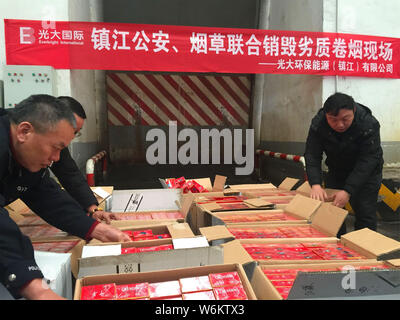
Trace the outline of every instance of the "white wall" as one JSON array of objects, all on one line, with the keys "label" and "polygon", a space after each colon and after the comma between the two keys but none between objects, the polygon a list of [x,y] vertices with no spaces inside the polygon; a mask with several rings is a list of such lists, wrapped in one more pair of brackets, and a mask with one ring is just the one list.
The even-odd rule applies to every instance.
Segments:
[{"label": "white wall", "polygon": [[[264,85],[263,108],[261,130],[261,141],[265,141],[300,142],[305,140],[308,129],[304,122],[304,119],[310,119],[321,106],[322,98],[322,78],[318,76],[300,75],[287,75],[265,74]],[[322,31],[322,0],[270,0],[270,10],[269,29],[274,30],[315,31]]]},{"label": "white wall", "polygon": [[[350,1],[346,0],[329,0],[324,3],[324,32],[351,33],[399,38],[400,34],[400,1],[396,0],[354,0]],[[356,100],[370,108],[375,116],[381,122],[381,141],[400,141],[400,80],[396,79],[361,78],[355,77],[337,77],[336,81],[329,79],[324,79],[324,100],[336,90],[347,93],[353,96]],[[335,13],[337,10],[337,18]]]},{"label": "white wall", "polygon": [[[81,137],[73,140],[70,147],[71,153],[77,162],[79,167],[83,169],[85,164],[86,160],[99,151],[99,143],[101,143],[103,148],[105,147],[104,141],[106,136],[106,126],[105,81],[105,75],[104,71],[87,70],[62,70],[58,69],[56,72],[56,95],[71,96],[77,99],[84,107],[87,115],[87,119],[83,128]],[[0,41],[0,81],[3,77],[3,70],[6,63],[5,56],[4,27],[3,19],[10,19],[68,21],[102,21],[102,0],[0,0],[0,30],[1,34]]]},{"label": "white wall", "polygon": [[[6,64],[5,44],[4,37],[4,23],[3,19],[13,19],[36,20],[42,20],[46,21],[51,20],[57,21],[58,20],[68,20],[68,0],[30,0],[1,0],[0,3],[0,80],[3,80],[3,71]],[[69,70],[56,70],[57,81],[57,92],[62,92],[66,95],[70,95],[71,91],[69,80]]]}]

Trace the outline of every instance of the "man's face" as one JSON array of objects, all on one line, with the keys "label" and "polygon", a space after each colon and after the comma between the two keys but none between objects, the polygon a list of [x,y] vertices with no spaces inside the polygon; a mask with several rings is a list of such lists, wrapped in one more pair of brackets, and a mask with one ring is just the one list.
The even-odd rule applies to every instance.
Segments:
[{"label": "man's face", "polygon": [[80,135],[80,131],[82,128],[84,124],[84,122],[85,120],[77,115],[77,114],[74,113],[75,118],[76,122],[75,136],[79,136]]},{"label": "man's face", "polygon": [[354,110],[346,109],[340,109],[339,113],[335,116],[331,114],[327,113],[325,116],[328,123],[331,128],[335,131],[341,133],[346,131],[351,125],[354,119]]},{"label": "man's face", "polygon": [[61,150],[65,148],[75,136],[73,126],[65,120],[61,120],[54,129],[45,133],[39,133],[33,128],[29,122],[20,123],[17,127],[17,139],[19,143],[16,152],[19,163],[28,170],[32,172],[36,172],[51,165],[54,162],[59,160]]}]

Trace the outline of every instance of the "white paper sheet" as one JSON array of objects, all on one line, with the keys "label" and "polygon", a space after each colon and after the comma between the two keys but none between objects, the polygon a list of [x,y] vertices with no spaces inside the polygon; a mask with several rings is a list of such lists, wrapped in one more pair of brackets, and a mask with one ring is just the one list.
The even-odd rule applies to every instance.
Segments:
[{"label": "white paper sheet", "polygon": [[82,252],[82,258],[86,258],[100,256],[105,256],[120,255],[121,253],[121,244],[117,245],[94,246],[84,246]]}]

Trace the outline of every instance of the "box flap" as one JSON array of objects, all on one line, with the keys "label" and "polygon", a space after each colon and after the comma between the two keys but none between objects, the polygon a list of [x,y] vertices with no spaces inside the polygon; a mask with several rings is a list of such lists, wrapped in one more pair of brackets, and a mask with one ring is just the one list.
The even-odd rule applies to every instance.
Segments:
[{"label": "box flap", "polygon": [[399,268],[400,266],[400,259],[394,259],[390,260],[387,260],[388,263],[393,266],[397,268]]},{"label": "box flap", "polygon": [[195,179],[191,179],[194,181],[198,183],[203,186],[203,187],[209,191],[213,191],[213,189],[212,184],[210,178],[197,178]]},{"label": "box flap", "polygon": [[167,225],[167,228],[172,238],[186,238],[193,237],[195,236],[191,229],[187,223],[173,223],[175,224],[171,224]]},{"label": "box flap", "polygon": [[361,248],[367,251],[376,256],[377,260],[387,260],[400,258],[400,242],[397,241],[367,228],[362,229],[354,231],[341,236],[341,241],[345,244],[351,244]]},{"label": "box flap", "polygon": [[222,207],[217,203],[204,203],[206,204],[201,204],[201,208],[206,211],[210,211],[211,212],[215,211],[222,210]]},{"label": "box flap", "polygon": [[184,217],[186,217],[193,203],[195,198],[191,192],[185,194],[183,194],[181,198],[180,203],[177,203],[178,207],[180,208],[180,212],[182,213]]},{"label": "box flap", "polygon": [[288,177],[284,179],[278,187],[278,189],[286,190],[290,191],[296,184],[299,180],[300,179],[290,178]]},{"label": "box flap", "polygon": [[234,237],[225,226],[221,225],[217,225],[219,226],[213,226],[209,227],[199,228],[200,233],[207,238],[208,241],[211,241],[223,239],[234,239]]},{"label": "box flap", "polygon": [[311,191],[311,187],[308,181],[305,181],[303,184],[296,189],[296,192],[298,192],[302,194],[307,196],[309,195]]},{"label": "box flap", "polygon": [[260,208],[264,207],[268,208],[269,207],[274,206],[273,203],[269,202],[264,199],[258,198],[252,198],[254,199],[249,199],[242,201],[245,203],[250,205],[254,207],[260,207]]},{"label": "box flap", "polygon": [[322,203],[315,213],[312,218],[312,225],[315,226],[323,232],[330,236],[336,236],[340,228],[348,215],[348,211],[332,205],[328,203]]},{"label": "box flap", "polygon": [[312,214],[319,208],[322,203],[321,201],[313,199],[297,194],[290,202],[286,207],[285,210],[286,211],[307,220],[311,218]]},{"label": "box flap", "polygon": [[272,183],[267,183],[269,184],[247,184],[233,185],[229,185],[230,188],[235,190],[239,190],[256,189],[276,189],[276,185],[275,187]]},{"label": "box flap", "polygon": [[248,263],[254,261],[247,251],[244,249],[239,240],[235,240],[228,242],[221,245],[222,248],[223,246],[224,254],[224,262],[225,264],[232,263],[238,263],[243,264]]},{"label": "box flap", "polygon": [[100,204],[113,194],[114,187],[112,186],[98,186],[94,187],[90,187],[93,192],[96,198],[99,203]]},{"label": "box flap", "polygon": [[227,181],[227,177],[219,175],[216,175],[214,180],[214,184],[212,190],[214,192],[222,192],[224,190],[226,179]]}]

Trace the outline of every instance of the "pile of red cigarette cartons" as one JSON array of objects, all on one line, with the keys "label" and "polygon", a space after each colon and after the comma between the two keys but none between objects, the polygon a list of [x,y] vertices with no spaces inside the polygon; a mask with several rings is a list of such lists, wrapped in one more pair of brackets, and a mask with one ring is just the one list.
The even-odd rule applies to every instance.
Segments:
[{"label": "pile of red cigarette cartons", "polygon": [[291,215],[284,212],[278,212],[272,213],[271,211],[271,213],[249,214],[236,214],[219,216],[219,217],[223,222],[227,224],[231,223],[252,222],[257,222],[266,221],[264,222],[273,221],[291,221],[300,220],[295,217]]},{"label": "pile of red cigarette cartons", "polygon": [[172,244],[165,244],[167,245],[162,245],[143,247],[131,247],[121,248],[121,254],[128,254],[144,252],[164,251],[165,250],[173,250],[174,248]]},{"label": "pile of red cigarette cartons", "polygon": [[183,278],[175,280],[151,283],[145,282],[141,283],[117,285],[113,283],[99,285],[83,286],[81,290],[81,300],[125,300],[129,299],[142,300],[247,300],[247,295],[243,287],[238,272],[213,273],[208,275]]},{"label": "pile of red cigarette cartons", "polygon": [[153,231],[150,229],[143,229],[145,230],[131,231],[122,231],[127,234],[128,234],[132,241],[154,240],[159,239],[163,239],[170,238],[172,237],[168,234],[162,233],[164,234],[153,234]]},{"label": "pile of red cigarette cartons", "polygon": [[245,196],[226,196],[222,197],[214,196],[206,196],[202,198],[201,201],[198,201],[197,204],[203,204],[212,202],[219,203],[234,203],[238,202],[240,203],[244,201],[242,200],[246,200],[249,198]]},{"label": "pile of red cigarette cartons", "polygon": [[44,242],[35,242],[32,244],[35,251],[42,251],[60,253],[67,253],[75,247],[80,241],[79,240],[76,240],[72,241],[64,241]]},{"label": "pile of red cigarette cartons", "polygon": [[241,244],[254,260],[357,260],[364,259],[367,258],[350,249],[338,243],[337,244],[327,243],[300,243],[296,244]]},{"label": "pile of red cigarette cartons", "polygon": [[311,226],[286,226],[288,227],[283,227],[259,228],[255,229],[249,228],[228,228],[229,231],[238,239],[263,238],[318,238],[327,237],[329,236],[317,230]]},{"label": "pile of red cigarette cartons", "polygon": [[20,226],[20,229],[22,233],[30,238],[43,238],[60,237],[67,236],[68,234],[57,228],[50,225],[38,225],[36,226]]},{"label": "pile of red cigarette cartons", "polygon": [[165,179],[165,182],[168,188],[177,189],[182,189],[182,192],[185,193],[191,192],[192,193],[198,193],[209,192],[208,190],[194,180],[186,180],[184,176],[179,178],[175,178]]},{"label": "pile of red cigarette cartons", "polygon": [[[342,267],[330,267],[326,268],[299,268],[287,269],[283,268],[277,269],[263,269],[263,272],[277,290],[283,299],[287,299],[288,296],[296,278],[299,272],[335,272],[342,271]],[[352,270],[388,270],[391,268],[383,264],[378,265],[352,266],[354,269]]]},{"label": "pile of red cigarette cartons", "polygon": [[169,211],[171,212],[165,211],[167,212],[160,212],[138,213],[128,213],[120,214],[119,217],[122,220],[159,220],[170,219],[175,220],[180,219],[184,219],[184,217],[181,212],[177,211]]}]

